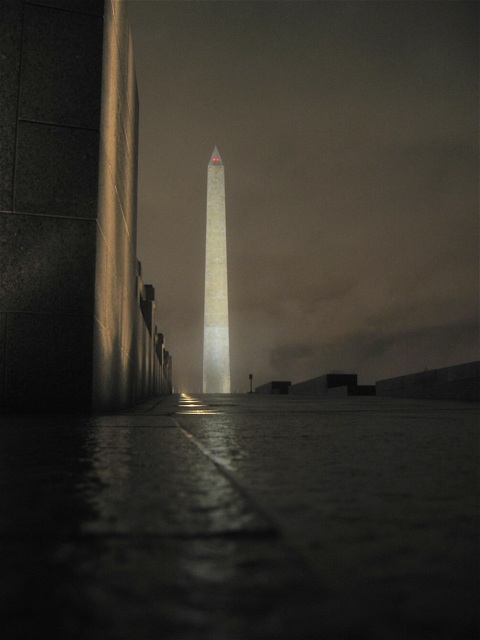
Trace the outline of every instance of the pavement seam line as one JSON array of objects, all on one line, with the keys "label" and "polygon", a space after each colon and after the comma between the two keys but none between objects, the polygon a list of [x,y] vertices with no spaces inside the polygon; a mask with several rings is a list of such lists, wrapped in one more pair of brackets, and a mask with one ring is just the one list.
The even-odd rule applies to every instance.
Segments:
[{"label": "pavement seam line", "polygon": [[301,545],[297,544],[284,530],[279,520],[254,497],[248,489],[241,484],[231,469],[229,469],[226,462],[216,456],[203,445],[196,436],[187,429],[178,423],[178,427],[185,437],[193,442],[203,454],[216,466],[219,471],[232,485],[265,520],[271,529],[271,533],[281,541],[281,544],[300,560],[308,572],[323,584],[323,576],[316,571],[308,550]]},{"label": "pavement seam line", "polygon": [[276,537],[282,537],[281,531],[274,517],[263,508],[246,488],[238,481],[231,469],[228,468],[228,463],[215,455],[203,445],[195,435],[179,423],[176,419],[172,418],[176,423],[178,428],[186,438],[192,442],[201,452],[201,453],[211,461],[217,469],[252,507],[252,509],[260,514],[267,524],[269,532]]},{"label": "pavement seam line", "polygon": [[320,584],[323,584],[324,577],[316,570],[310,554],[307,549],[300,545],[289,535],[285,532],[281,523],[276,516],[256,499],[251,493],[236,477],[232,470],[228,468],[227,463],[223,461],[206,448],[194,434],[174,419],[183,435],[189,440],[215,465],[218,470],[232,485],[264,519],[270,527],[270,533],[279,539],[280,543],[302,563],[304,567],[316,581],[320,580]]}]

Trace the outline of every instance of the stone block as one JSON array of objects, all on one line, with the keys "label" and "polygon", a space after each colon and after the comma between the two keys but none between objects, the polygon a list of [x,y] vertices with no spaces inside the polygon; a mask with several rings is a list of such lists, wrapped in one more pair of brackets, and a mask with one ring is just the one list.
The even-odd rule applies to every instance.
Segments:
[{"label": "stone block", "polygon": [[357,374],[339,374],[331,373],[294,384],[290,388],[289,393],[296,395],[325,396],[332,394],[329,390],[338,387],[353,387],[357,385]]},{"label": "stone block", "polygon": [[376,394],[376,386],[374,385],[356,385],[354,388],[354,395],[359,396],[375,396]]},{"label": "stone block", "polygon": [[4,405],[8,410],[23,411],[40,411],[54,408],[57,413],[83,411],[87,412],[91,409],[92,353],[93,323],[91,316],[78,315],[9,313],[7,317],[6,330],[5,392]]},{"label": "stone block", "polygon": [[326,395],[329,397],[344,397],[352,395],[356,395],[353,392],[354,388],[347,385],[342,386],[334,387],[327,389]]},{"label": "stone block", "polygon": [[134,246],[136,239],[136,155],[138,148],[138,108],[136,82],[132,46],[124,3],[107,2],[105,17],[105,43],[103,89],[102,134],[102,162],[104,157],[113,171],[116,188],[118,193],[124,218]]},{"label": "stone block", "polygon": [[93,411],[105,411],[131,407],[135,401],[134,388],[135,384],[134,375],[134,364],[132,360],[121,347],[117,336],[109,331],[101,323],[95,322],[94,327],[94,360],[92,406]]},{"label": "stone block", "polygon": [[133,321],[131,317],[137,304],[135,296],[134,281],[131,276],[132,251],[130,247],[121,260],[115,253],[115,244],[112,249],[107,245],[103,236],[99,233],[97,245],[98,249],[96,279],[96,296],[95,314],[98,319],[110,332],[118,335],[119,342],[129,353],[128,341],[125,335],[130,333],[134,330],[132,325]]},{"label": "stone block", "polygon": [[108,323],[108,317],[107,297],[105,294],[105,288],[108,281],[108,274],[110,267],[110,261],[111,257],[101,227],[98,226],[96,245],[96,259],[95,282],[95,301],[94,312],[96,320],[106,327]]},{"label": "stone block", "polygon": [[136,314],[137,329],[136,332],[135,367],[136,391],[136,397],[137,401],[148,397],[151,393],[151,383],[153,372],[153,351],[151,347],[151,337],[148,331],[141,312],[137,307]]},{"label": "stone block", "polygon": [[[132,173],[133,178],[132,187],[132,208],[131,217],[126,219],[131,234],[133,247],[137,248],[137,205],[138,183],[138,163],[136,160],[133,164]],[[134,128],[134,146],[133,150],[134,158],[138,159],[139,147],[139,107],[137,86],[135,81],[135,95]]]},{"label": "stone block", "polygon": [[20,121],[18,132],[17,163],[14,197],[14,209],[19,212],[76,217],[97,218],[98,168],[99,132],[93,131]]},{"label": "stone block", "polygon": [[[115,187],[115,176],[108,160],[104,163],[101,163],[98,192],[98,222],[108,247],[113,247],[115,238],[117,233],[117,228],[121,214],[121,210],[119,197]],[[102,161],[106,156],[102,156]]]},{"label": "stone block", "polygon": [[0,218],[0,271],[2,278],[1,310],[5,311],[83,314],[92,314],[94,297],[96,225],[95,221],[39,216],[3,214]]},{"label": "stone block", "polygon": [[102,173],[102,180],[100,184],[99,215],[99,232],[97,240],[96,301],[96,316],[112,334],[117,334],[119,342],[126,351],[130,353],[132,338],[130,334],[133,330],[133,308],[136,304],[135,291],[136,261],[135,251],[128,232],[111,172],[108,167]]},{"label": "stone block", "polygon": [[332,387],[327,389],[327,396],[330,397],[363,396],[374,396],[376,389],[375,385],[362,385],[348,384],[350,385],[338,386]]},{"label": "stone block", "polygon": [[15,147],[18,93],[22,31],[23,9],[23,3],[18,0],[3,0],[0,4],[0,36],[1,88],[2,96],[0,102],[0,139],[1,143],[0,162],[0,210],[12,211],[13,185],[13,178],[15,159]]},{"label": "stone block", "polygon": [[272,394],[276,395],[279,394],[283,395],[288,394],[291,381],[272,381],[260,386],[255,388],[255,393],[266,394]]},{"label": "stone block", "polygon": [[101,16],[84,14],[42,6],[26,5],[25,12],[24,39],[22,53],[22,69],[20,99],[20,118],[30,120],[99,129],[100,112],[102,57],[103,21]]},{"label": "stone block", "polygon": [[107,0],[105,9],[105,13],[111,10],[111,15],[113,19],[113,25],[117,42],[121,68],[121,75],[124,93],[126,93],[126,80],[129,68],[129,49],[131,45],[130,34],[130,30],[128,18],[127,2],[118,2],[114,0]]},{"label": "stone block", "polygon": [[138,97],[135,66],[132,37],[130,31],[129,33],[128,40],[129,42],[127,64],[126,87],[126,92],[129,110],[130,121],[131,130],[136,132],[138,129],[135,122],[138,114]]},{"label": "stone block", "polygon": [[120,114],[117,114],[117,124],[115,134],[116,151],[115,154],[115,173],[114,177],[116,189],[119,196],[119,200],[121,207],[121,213],[126,225],[128,216],[127,208],[131,207],[131,197],[129,197],[129,188],[131,188],[131,155],[128,146],[127,135]]},{"label": "stone block", "polygon": [[[119,37],[118,22],[122,17],[120,3],[114,3],[118,15],[115,14],[111,3],[107,1],[105,19],[105,42],[103,66],[102,109],[102,131],[100,151],[101,159],[100,163],[101,173],[100,178],[101,190],[107,187],[117,191],[121,209],[121,214],[126,223],[132,244],[135,248],[136,236],[136,195],[133,191],[136,187],[136,155],[138,130],[136,126],[138,113],[133,112],[136,106],[134,88],[136,84],[133,63],[129,68],[123,65],[121,59],[124,54],[119,47],[119,38],[128,42],[128,25],[124,25],[125,36]],[[99,210],[101,219],[105,210],[100,203]],[[127,95],[127,88],[132,84],[132,96]],[[124,77],[127,72],[133,77]],[[111,177],[102,174],[111,172]],[[113,185],[107,184],[113,180]]]}]

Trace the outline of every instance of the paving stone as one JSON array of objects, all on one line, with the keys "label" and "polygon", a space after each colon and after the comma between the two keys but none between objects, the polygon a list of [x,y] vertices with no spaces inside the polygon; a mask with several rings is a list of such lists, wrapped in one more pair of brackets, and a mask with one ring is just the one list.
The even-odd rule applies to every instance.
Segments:
[{"label": "paving stone", "polygon": [[179,400],[175,397],[145,402],[129,413],[84,418],[67,416],[0,416],[0,594],[3,640],[29,640],[43,634],[51,639],[242,640],[473,640],[478,637],[478,416],[476,405],[363,398],[318,400],[214,395]]},{"label": "paving stone", "polygon": [[[351,622],[356,621],[368,637],[421,636],[436,638],[473,638],[477,622],[475,601],[478,596],[478,408],[470,404],[381,401],[369,399],[293,402],[283,398],[272,412],[275,400],[249,400],[249,412],[240,413],[241,404],[224,408],[220,414],[180,413],[178,419],[253,498],[260,509],[268,513],[284,536],[325,580],[336,596],[337,604]],[[207,410],[219,403],[201,396]]]},{"label": "paving stone", "polygon": [[5,498],[0,506],[0,532],[5,533],[98,533],[140,533],[174,536],[206,535],[244,531],[267,531],[271,525],[249,505],[246,500],[202,453],[177,428],[125,427],[67,427],[59,425],[51,428],[6,427],[0,430],[0,476],[1,490]]},{"label": "paving stone", "polygon": [[33,637],[37,629],[47,626],[49,639],[72,638],[134,640],[198,640],[202,639],[231,640],[290,640],[294,638],[316,638],[318,626],[315,608],[329,597],[293,554],[287,552],[278,541],[269,537],[220,538],[185,540],[125,537],[117,538],[104,537],[73,542],[57,540],[50,546],[34,545],[25,553],[24,545],[17,541],[0,544],[0,556],[3,569],[0,579],[1,600],[5,608],[2,615],[3,639]]}]

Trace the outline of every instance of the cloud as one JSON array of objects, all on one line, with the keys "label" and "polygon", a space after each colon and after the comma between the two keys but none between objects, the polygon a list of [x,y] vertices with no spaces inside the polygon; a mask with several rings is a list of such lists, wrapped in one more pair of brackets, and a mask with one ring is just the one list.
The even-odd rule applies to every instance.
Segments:
[{"label": "cloud", "polygon": [[207,162],[214,145],[218,145],[225,163],[226,183],[232,378],[240,389],[251,371],[266,380],[278,377],[301,379],[326,372],[324,367],[351,369],[370,380],[440,363],[451,364],[478,356],[478,337],[471,319],[478,313],[478,24],[476,3],[428,2],[140,2],[130,2],[140,99],[139,212],[138,252],[146,277],[157,289],[161,325],[175,359],[175,374],[190,389],[201,387],[204,248]]}]

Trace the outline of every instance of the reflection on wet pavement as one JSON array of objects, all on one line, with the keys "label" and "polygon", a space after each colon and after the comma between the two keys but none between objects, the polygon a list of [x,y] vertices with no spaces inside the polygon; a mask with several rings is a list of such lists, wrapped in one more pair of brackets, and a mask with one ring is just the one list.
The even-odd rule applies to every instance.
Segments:
[{"label": "reflection on wet pavement", "polygon": [[200,640],[308,640],[316,638],[382,640],[469,640],[477,637],[478,553],[478,410],[474,405],[365,398],[320,400],[250,395],[202,395],[154,399],[127,413],[92,417],[32,416],[2,416],[0,435],[0,585],[2,608],[2,638],[21,640],[47,634],[48,638]]}]

